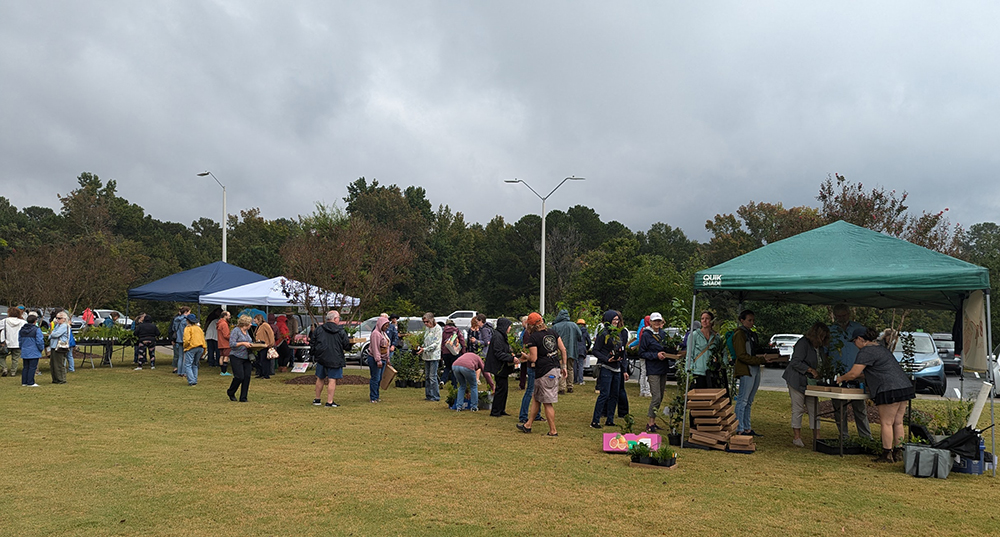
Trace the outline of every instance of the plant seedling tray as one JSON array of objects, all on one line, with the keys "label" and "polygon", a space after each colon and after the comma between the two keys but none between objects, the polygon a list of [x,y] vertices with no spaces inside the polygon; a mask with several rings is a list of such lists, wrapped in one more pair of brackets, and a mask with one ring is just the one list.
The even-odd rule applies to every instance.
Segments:
[{"label": "plant seedling tray", "polygon": [[629,465],[630,467],[643,468],[653,469],[668,470],[677,469],[677,464],[676,459],[673,464],[669,466],[665,466],[645,464],[640,463],[636,462],[630,462]]},{"label": "plant seedling tray", "polygon": [[[840,455],[839,439],[818,439],[815,443],[815,451],[826,454],[833,455]],[[856,445],[845,445],[843,449],[843,455],[860,455],[865,453],[864,448]]]}]

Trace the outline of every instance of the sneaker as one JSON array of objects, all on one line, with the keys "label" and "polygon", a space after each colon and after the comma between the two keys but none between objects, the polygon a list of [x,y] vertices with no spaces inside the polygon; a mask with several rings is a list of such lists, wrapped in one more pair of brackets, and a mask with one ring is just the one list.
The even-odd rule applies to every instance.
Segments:
[{"label": "sneaker", "polygon": [[794,446],[799,447],[805,447],[803,440],[800,438],[794,438],[792,442]]},{"label": "sneaker", "polygon": [[228,372],[227,372],[220,373],[220,376],[232,376],[232,374]]},{"label": "sneaker", "polygon": [[142,368],[140,365],[139,367],[135,367],[134,370],[134,371],[138,371],[142,370]]},{"label": "sneaker", "polygon": [[600,423],[598,422],[592,422],[590,425],[591,428],[597,429],[601,429],[602,427]]},{"label": "sneaker", "polygon": [[155,366],[151,366],[150,369],[151,370],[155,370]]},{"label": "sneaker", "polygon": [[41,386],[36,383],[35,384],[29,385],[27,386],[30,387],[39,387]]},{"label": "sneaker", "polygon": [[325,404],[325,407],[334,408],[339,407],[339,405],[334,402],[329,402]]},{"label": "sneaker", "polygon": [[321,400],[319,399],[314,399],[312,404],[315,406],[321,406],[322,404]]}]

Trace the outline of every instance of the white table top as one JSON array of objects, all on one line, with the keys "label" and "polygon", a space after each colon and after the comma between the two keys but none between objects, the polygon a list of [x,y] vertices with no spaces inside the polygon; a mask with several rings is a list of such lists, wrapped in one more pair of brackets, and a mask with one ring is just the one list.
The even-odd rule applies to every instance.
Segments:
[{"label": "white table top", "polygon": [[811,390],[808,387],[804,393],[807,396],[833,399],[840,400],[866,400],[870,398],[867,393],[846,393]]}]

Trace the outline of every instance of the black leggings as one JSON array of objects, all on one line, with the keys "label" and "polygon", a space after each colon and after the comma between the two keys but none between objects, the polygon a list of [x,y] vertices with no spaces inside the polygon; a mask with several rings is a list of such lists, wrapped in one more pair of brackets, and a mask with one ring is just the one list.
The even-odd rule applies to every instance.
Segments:
[{"label": "black leggings", "polygon": [[498,374],[500,373],[494,375],[495,387],[494,397],[491,408],[491,416],[500,416],[505,413],[508,394],[509,378],[509,374]]},{"label": "black leggings", "polygon": [[235,396],[237,388],[240,388],[240,395],[239,400],[243,402],[247,401],[248,390],[252,373],[252,363],[247,359],[231,356],[230,363],[232,366],[233,379],[227,393],[231,397]]}]

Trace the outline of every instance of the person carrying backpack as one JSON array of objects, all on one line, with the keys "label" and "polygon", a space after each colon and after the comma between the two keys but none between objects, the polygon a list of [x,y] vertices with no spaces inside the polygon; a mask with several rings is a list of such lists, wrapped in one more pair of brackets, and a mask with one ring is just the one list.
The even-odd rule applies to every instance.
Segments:
[{"label": "person carrying backpack", "polygon": [[756,356],[758,346],[757,335],[752,329],[755,321],[754,311],[744,309],[739,316],[740,325],[733,335],[732,343],[735,354],[735,375],[738,380],[738,393],[735,408],[736,415],[739,423],[739,435],[761,436],[752,429],[751,418],[751,410],[755,395],[760,385],[762,376],[761,365],[767,361],[763,356]]}]

